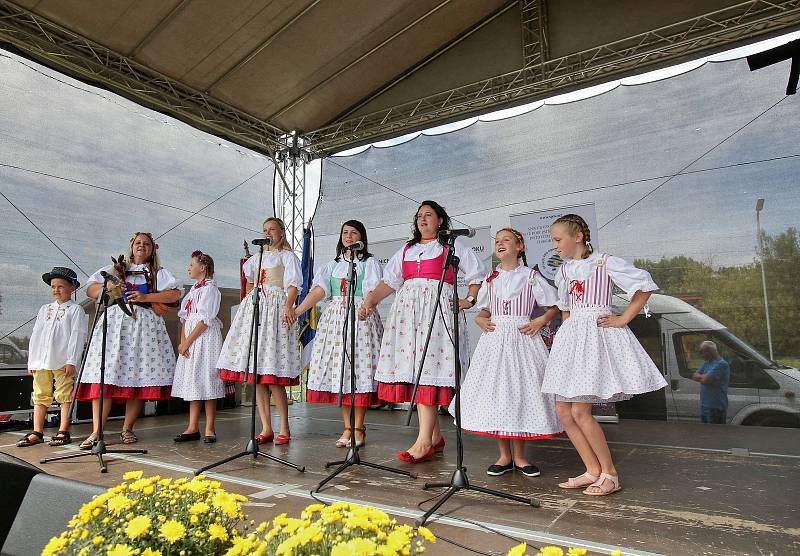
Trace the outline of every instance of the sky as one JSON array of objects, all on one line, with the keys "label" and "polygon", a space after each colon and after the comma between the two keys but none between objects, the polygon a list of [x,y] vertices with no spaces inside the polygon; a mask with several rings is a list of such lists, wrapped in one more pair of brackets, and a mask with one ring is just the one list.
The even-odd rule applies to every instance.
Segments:
[{"label": "sky", "polygon": [[[459,225],[504,227],[512,214],[593,202],[601,229],[596,240],[601,249],[631,259],[686,255],[718,265],[751,264],[755,254],[755,200],[766,198],[762,221],[767,232],[775,234],[800,223],[800,197],[797,193],[800,159],[796,129],[800,114],[798,97],[783,97],[790,64],[780,64],[750,73],[743,59],[697,65],[693,70],[671,78],[638,85],[622,84],[597,96],[565,104],[555,101],[509,119],[478,122],[445,135],[421,135],[402,144],[322,161],[322,198],[314,220],[318,263],[323,264],[332,253],[341,222],[352,217],[366,222],[372,242],[407,236],[417,203],[429,197],[444,204]],[[257,236],[264,218],[272,214],[273,164],[263,156],[0,49],[0,251],[0,337],[28,321],[49,297],[40,275],[54,266],[73,266],[82,280],[125,250],[133,231],[151,231],[159,237],[161,264],[183,278],[190,253],[197,248],[214,256],[221,286],[237,288],[242,241]],[[15,333],[26,336],[29,326]]]}]

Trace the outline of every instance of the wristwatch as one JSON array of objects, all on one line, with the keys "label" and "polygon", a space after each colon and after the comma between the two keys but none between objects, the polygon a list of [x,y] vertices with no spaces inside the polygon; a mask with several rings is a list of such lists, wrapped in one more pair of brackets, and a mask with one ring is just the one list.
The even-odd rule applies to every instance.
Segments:
[{"label": "wristwatch", "polygon": [[472,305],[470,306],[474,306],[476,302],[476,297],[473,295],[468,295],[465,299]]}]

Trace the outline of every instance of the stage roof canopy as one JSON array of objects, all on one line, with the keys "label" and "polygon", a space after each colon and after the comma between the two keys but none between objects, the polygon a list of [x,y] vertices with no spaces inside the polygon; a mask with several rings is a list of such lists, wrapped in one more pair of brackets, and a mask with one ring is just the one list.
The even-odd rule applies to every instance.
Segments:
[{"label": "stage roof canopy", "polygon": [[0,43],[63,72],[108,89],[249,148],[273,154],[292,130],[305,135],[310,152],[320,156],[393,136],[679,62],[775,35],[800,26],[800,1],[726,0],[448,0],[260,0],[219,2],[205,0],[0,0]]}]

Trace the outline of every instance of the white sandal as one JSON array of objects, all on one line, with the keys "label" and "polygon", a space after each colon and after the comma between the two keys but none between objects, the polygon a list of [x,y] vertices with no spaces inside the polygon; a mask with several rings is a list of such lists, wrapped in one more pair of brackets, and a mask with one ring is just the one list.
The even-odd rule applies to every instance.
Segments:
[{"label": "white sandal", "polygon": [[[351,441],[349,437],[345,437],[343,432],[343,435],[336,441],[335,445],[337,448],[341,448],[350,447],[350,443]],[[345,427],[344,430],[346,432],[352,430],[348,427]]]},{"label": "white sandal", "polygon": [[595,483],[600,478],[585,471],[581,476],[568,478],[567,482],[558,483],[558,486],[563,489],[583,489]]},{"label": "white sandal", "polygon": [[[589,486],[587,489],[583,491],[583,494],[591,496],[606,496],[622,490],[618,476],[605,473],[601,473],[601,474],[597,481]],[[605,490],[602,486],[605,480],[607,480],[612,483],[613,487],[609,490]],[[600,490],[597,492],[590,492],[589,490],[592,486]]]}]

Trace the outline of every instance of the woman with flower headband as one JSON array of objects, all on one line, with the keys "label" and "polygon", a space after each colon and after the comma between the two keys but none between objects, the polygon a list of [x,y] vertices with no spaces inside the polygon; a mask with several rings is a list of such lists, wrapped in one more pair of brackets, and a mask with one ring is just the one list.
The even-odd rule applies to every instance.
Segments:
[{"label": "woman with flower headband", "polygon": [[181,322],[178,357],[171,395],[189,402],[189,422],[185,431],[174,437],[175,443],[200,440],[199,423],[201,408],[205,407],[206,420],[203,441],[207,443],[216,443],[215,422],[217,399],[225,396],[224,385],[216,366],[222,346],[221,323],[217,317],[221,300],[221,294],[214,280],[214,262],[211,256],[198,250],[192,253],[187,275],[196,282],[183,299],[178,316]]},{"label": "woman with flower headband", "polygon": [[133,428],[146,400],[164,400],[170,397],[175,365],[175,356],[163,317],[156,312],[156,306],[173,304],[180,300],[182,284],[171,272],[160,266],[157,252],[158,246],[149,232],[136,232],[131,239],[126,259],[127,263],[122,266],[109,265],[99,270],[88,279],[87,296],[93,299],[98,299],[104,280],[102,273],[121,274],[126,301],[134,305],[135,318],[126,315],[118,305],[107,308],[108,325],[105,362],[104,391],[99,390],[102,341],[102,321],[98,321],[87,354],[86,361],[77,394],[78,400],[92,400],[93,414],[93,433],[79,445],[81,449],[90,449],[96,440],[101,420],[104,428],[112,403],[103,403],[104,414],[100,416],[100,397],[118,402],[125,400],[126,407],[121,439],[126,444],[138,442]]},{"label": "woman with flower headband", "polygon": [[[511,228],[502,228],[495,236],[495,254],[501,263],[484,281],[479,291],[476,307],[481,310],[474,321],[483,331],[471,360],[472,364],[461,388],[461,428],[467,432],[495,438],[499,449],[499,459],[486,470],[488,475],[496,476],[517,470],[527,477],[539,476],[540,470],[526,459],[525,442],[558,436],[563,430],[555,411],[555,396],[540,393],[548,352],[539,331],[557,314],[557,292],[536,270],[527,267],[524,238],[518,231]],[[542,316],[531,318],[536,303],[547,309]],[[450,405],[450,413],[455,414],[454,404]]]}]

